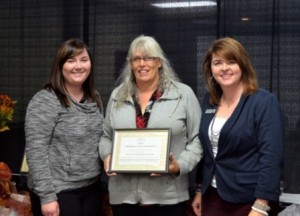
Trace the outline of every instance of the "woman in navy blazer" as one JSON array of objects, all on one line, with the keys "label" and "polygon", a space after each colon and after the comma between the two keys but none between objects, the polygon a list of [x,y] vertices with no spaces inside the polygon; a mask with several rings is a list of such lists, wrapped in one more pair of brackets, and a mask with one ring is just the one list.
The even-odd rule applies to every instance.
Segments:
[{"label": "woman in navy blazer", "polygon": [[198,188],[192,205],[195,213],[202,216],[228,215],[249,216],[277,215],[276,208],[272,207],[278,200],[280,192],[280,183],[282,171],[284,144],[284,133],[282,115],[279,104],[275,96],[268,91],[258,88],[256,73],[252,65],[248,54],[244,47],[237,41],[231,38],[223,38],[213,42],[206,55],[203,66],[208,93],[205,97],[202,106],[203,111],[201,120],[199,136],[204,150],[204,157],[197,175],[202,179],[201,184]]}]

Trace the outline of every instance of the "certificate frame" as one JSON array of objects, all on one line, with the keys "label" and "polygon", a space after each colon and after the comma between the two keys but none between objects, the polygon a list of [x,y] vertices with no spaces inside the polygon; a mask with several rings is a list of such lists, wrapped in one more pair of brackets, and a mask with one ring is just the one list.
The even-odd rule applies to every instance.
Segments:
[{"label": "certificate frame", "polygon": [[171,132],[171,128],[146,128],[144,129],[115,129],[113,133],[113,147],[111,156],[110,167],[109,172],[118,173],[168,173],[169,163],[170,142]]}]

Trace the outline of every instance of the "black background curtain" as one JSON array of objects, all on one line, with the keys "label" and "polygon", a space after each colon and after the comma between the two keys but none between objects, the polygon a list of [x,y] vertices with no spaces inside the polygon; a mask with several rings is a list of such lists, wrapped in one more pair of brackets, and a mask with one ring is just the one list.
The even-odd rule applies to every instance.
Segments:
[{"label": "black background curtain", "polygon": [[[176,8],[169,9],[154,7],[151,3],[165,2],[170,3],[179,2],[172,0],[157,1],[139,0],[34,0],[30,1],[20,0],[11,0],[0,3],[1,16],[0,21],[0,94],[8,94],[17,101],[14,118],[14,124],[11,131],[0,135],[0,160],[8,160],[14,171],[18,171],[21,153],[24,149],[24,135],[22,129],[27,104],[31,98],[42,86],[48,78],[56,49],[63,40],[73,37],[81,38],[89,45],[93,53],[95,78],[96,86],[103,98],[105,105],[115,84],[115,80],[123,65],[129,45],[133,38],[141,34],[154,36],[161,45],[176,71],[183,82],[191,86],[201,101],[206,90],[203,80],[202,60],[209,45],[216,38],[228,36],[238,39],[248,50],[258,75],[260,86],[274,93],[279,100],[285,117],[286,141],[284,177],[284,191],[290,193],[300,193],[300,160],[298,156],[300,149],[300,76],[298,70],[300,63],[300,0],[216,0],[216,6]],[[10,152],[5,155],[14,154],[18,159],[11,162],[11,156],[3,156],[4,150]],[[20,136],[13,136],[17,130]]]}]

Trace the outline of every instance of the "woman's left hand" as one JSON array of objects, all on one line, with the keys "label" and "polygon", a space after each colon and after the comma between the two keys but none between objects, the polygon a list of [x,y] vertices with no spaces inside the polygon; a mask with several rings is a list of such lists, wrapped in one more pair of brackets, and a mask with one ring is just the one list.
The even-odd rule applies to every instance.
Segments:
[{"label": "woman's left hand", "polygon": [[[248,216],[265,216],[267,215],[253,209],[251,209],[250,214],[249,212]],[[264,199],[260,198],[257,198],[255,201],[255,203],[259,203],[261,205],[266,205],[266,206],[268,205],[268,201]]]},{"label": "woman's left hand", "polygon": [[[167,173],[172,174],[179,175],[180,171],[180,167],[178,163],[174,158],[172,151],[169,156],[169,172]],[[151,173],[151,176],[160,176],[163,174]]]},{"label": "woman's left hand", "polygon": [[174,158],[174,156],[172,152],[171,151],[169,158],[170,163],[169,164],[169,173],[172,174],[179,175],[180,171],[180,167],[178,163]]}]

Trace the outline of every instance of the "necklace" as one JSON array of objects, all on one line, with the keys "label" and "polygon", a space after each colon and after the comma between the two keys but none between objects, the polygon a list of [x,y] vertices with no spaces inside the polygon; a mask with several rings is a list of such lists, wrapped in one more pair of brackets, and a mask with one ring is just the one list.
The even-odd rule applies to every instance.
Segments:
[{"label": "necklace", "polygon": [[210,130],[212,138],[217,139],[218,138],[220,134],[221,128],[216,130],[214,130],[215,126],[215,122],[216,116],[214,116],[211,123],[211,127]]},{"label": "necklace", "polygon": [[217,145],[220,134],[221,131],[223,127],[227,120],[227,118],[218,118],[216,121],[216,116],[214,116],[211,122],[210,127],[210,137],[212,144],[213,145]]},{"label": "necklace", "polygon": [[[221,100],[223,101],[223,105],[224,103],[226,107],[228,108],[232,107],[230,106],[232,105],[236,102],[234,102],[231,104],[226,102],[222,96]],[[222,104],[222,103],[221,102],[221,104]]]},{"label": "necklace", "polygon": [[231,105],[227,103],[226,104],[227,108],[230,108]]},{"label": "necklace", "polygon": [[233,102],[231,103],[229,103],[224,99],[223,94],[220,99],[220,102],[221,106],[224,105],[228,108],[233,107],[234,107],[239,103],[240,97],[236,98],[233,98]]}]

